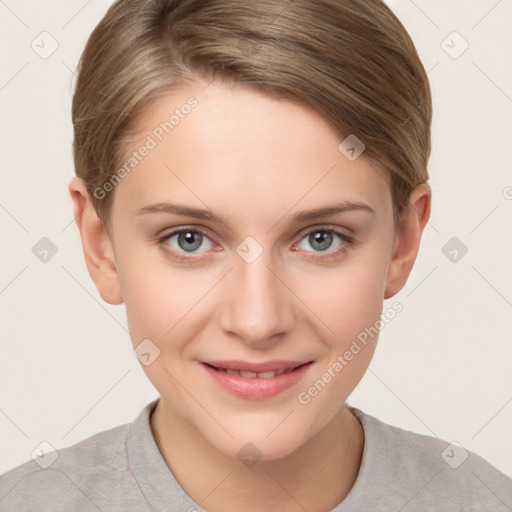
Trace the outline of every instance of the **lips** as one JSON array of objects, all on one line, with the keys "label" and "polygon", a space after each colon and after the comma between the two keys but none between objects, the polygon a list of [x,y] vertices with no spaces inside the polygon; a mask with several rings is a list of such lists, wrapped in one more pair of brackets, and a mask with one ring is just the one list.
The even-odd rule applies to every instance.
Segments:
[{"label": "lips", "polygon": [[294,369],[310,362],[306,360],[304,361],[280,360],[270,361],[258,363],[254,363],[238,360],[228,360],[224,361],[203,361],[203,363],[221,370],[234,370],[240,372],[242,371],[256,373],[274,372],[277,371],[283,373]]},{"label": "lips", "polygon": [[313,361],[271,361],[260,363],[252,363],[241,361],[208,361],[200,364],[215,382],[222,388],[244,398],[260,400],[272,397],[297,384],[312,365]]},{"label": "lips", "polygon": [[272,371],[262,372],[256,372],[246,371],[231,369],[217,368],[218,371],[224,372],[233,375],[238,375],[244,378],[271,378],[289,372],[293,371],[293,368],[289,369],[281,369]]}]

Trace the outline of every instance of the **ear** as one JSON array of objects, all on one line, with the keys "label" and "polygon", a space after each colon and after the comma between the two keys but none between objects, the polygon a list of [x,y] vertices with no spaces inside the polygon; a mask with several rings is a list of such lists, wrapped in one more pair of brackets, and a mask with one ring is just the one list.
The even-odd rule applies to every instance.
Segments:
[{"label": "ear", "polygon": [[105,227],[96,214],[84,180],[75,176],[69,184],[69,191],[74,204],[74,217],[79,229],[87,268],[102,298],[109,304],[116,305],[123,303],[120,282],[116,267],[113,247]]},{"label": "ear", "polygon": [[423,231],[430,217],[431,209],[431,189],[428,184],[424,183],[416,187],[412,192],[410,196],[408,208],[404,213],[396,232],[393,248],[393,255],[388,268],[387,278],[384,299],[390,298],[396,294],[405,286],[417,256]]}]

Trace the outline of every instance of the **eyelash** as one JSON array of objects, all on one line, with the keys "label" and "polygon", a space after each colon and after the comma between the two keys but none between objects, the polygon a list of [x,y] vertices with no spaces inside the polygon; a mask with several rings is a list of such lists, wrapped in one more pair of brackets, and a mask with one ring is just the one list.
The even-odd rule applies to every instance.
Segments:
[{"label": "eyelash", "polygon": [[[334,228],[320,227],[305,232],[300,238],[299,242],[303,240],[310,234],[319,232],[336,234],[345,243],[337,250],[330,253],[326,256],[311,256],[315,260],[328,261],[348,252],[351,249],[355,242],[354,238]],[[175,251],[169,250],[167,242],[172,237],[184,232],[188,232],[202,235],[209,239],[210,238],[204,229],[196,228],[197,227],[191,228],[184,227],[173,231],[165,236],[158,238],[158,245],[162,247],[165,252],[181,263],[190,262],[194,260],[203,259],[192,256],[184,256],[180,253],[176,253]]]}]

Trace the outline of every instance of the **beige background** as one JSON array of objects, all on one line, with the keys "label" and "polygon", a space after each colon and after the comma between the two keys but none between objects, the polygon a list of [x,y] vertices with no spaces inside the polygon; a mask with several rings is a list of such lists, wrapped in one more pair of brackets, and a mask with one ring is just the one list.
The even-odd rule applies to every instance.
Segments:
[{"label": "beige background", "polygon": [[[431,79],[434,101],[433,148],[430,169],[434,198],[431,222],[426,228],[418,261],[405,288],[384,307],[399,299],[405,309],[382,331],[377,352],[363,380],[348,402],[385,421],[413,431],[461,443],[512,477],[512,338],[510,328],[512,313],[512,166],[510,156],[512,129],[512,0],[396,0],[390,3],[412,36]],[[0,2],[0,125],[1,139],[0,166],[0,317],[1,339],[0,376],[0,473],[25,461],[43,440],[58,449],[75,443],[95,433],[132,420],[146,403],[158,396],[133,355],[127,329],[124,307],[104,304],[87,272],[66,186],[73,175],[70,107],[75,67],[86,40],[110,3],[99,0],[38,1],[34,0],[7,0]],[[55,52],[44,60],[30,46],[44,30],[59,43]],[[31,251],[43,237],[49,238],[59,251],[44,264]],[[454,263],[442,250],[454,236],[469,250]],[[459,58],[452,58],[441,45],[453,54],[463,48],[463,38],[470,46]]]}]

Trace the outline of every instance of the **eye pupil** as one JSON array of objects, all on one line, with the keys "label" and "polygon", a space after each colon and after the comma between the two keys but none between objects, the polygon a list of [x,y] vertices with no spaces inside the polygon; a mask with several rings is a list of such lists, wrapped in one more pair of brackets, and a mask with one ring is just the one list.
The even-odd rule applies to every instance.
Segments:
[{"label": "eye pupil", "polygon": [[[194,242],[194,237],[198,237],[202,236],[201,233],[194,232],[190,231],[184,231],[178,235],[178,243],[182,249],[187,250],[195,250],[200,247],[201,243],[201,239],[199,237],[199,242]],[[182,246],[181,242],[186,242],[185,247]]]},{"label": "eye pupil", "polygon": [[325,231],[318,231],[311,237],[310,235],[310,241],[313,247],[314,247],[313,241],[315,243],[319,242],[321,247],[315,247],[315,249],[322,251],[328,249],[332,243],[332,233]]}]

